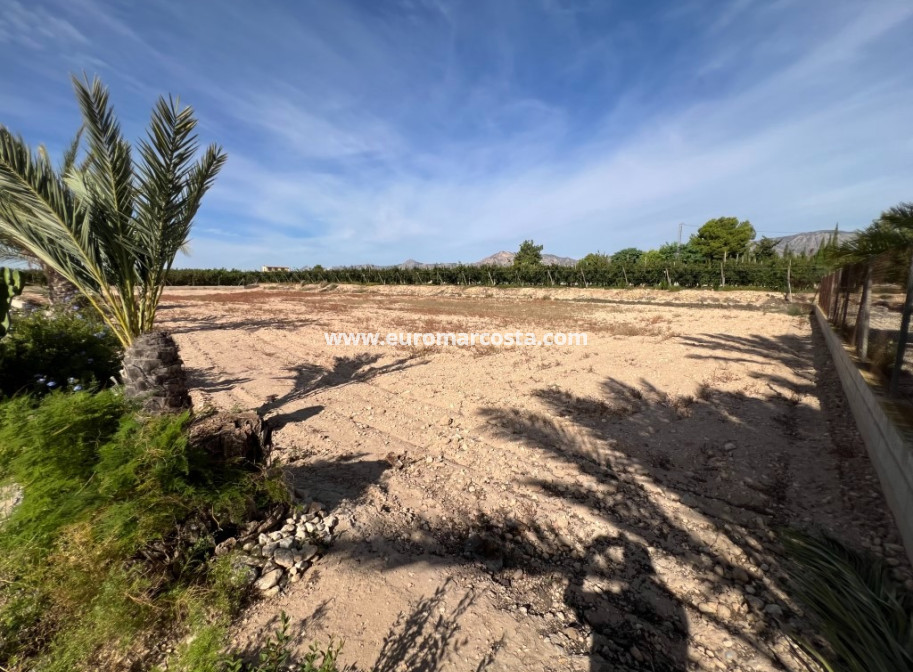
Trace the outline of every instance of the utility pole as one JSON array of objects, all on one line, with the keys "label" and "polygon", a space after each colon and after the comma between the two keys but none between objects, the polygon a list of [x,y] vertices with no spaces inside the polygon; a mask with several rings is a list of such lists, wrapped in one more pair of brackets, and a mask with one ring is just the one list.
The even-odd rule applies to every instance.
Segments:
[{"label": "utility pole", "polygon": [[682,237],[683,223],[679,223],[678,228],[678,244],[676,250],[676,260],[680,260],[680,256],[682,241]]}]

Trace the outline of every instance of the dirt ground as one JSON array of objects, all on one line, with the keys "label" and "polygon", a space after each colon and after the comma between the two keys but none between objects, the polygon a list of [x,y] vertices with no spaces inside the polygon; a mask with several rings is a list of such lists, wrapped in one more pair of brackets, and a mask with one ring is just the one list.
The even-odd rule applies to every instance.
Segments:
[{"label": "dirt ground", "polygon": [[[255,603],[236,628],[237,646],[256,650],[286,611],[300,652],[312,642],[345,639],[342,661],[364,671],[675,670],[803,670],[783,633],[809,627],[787,590],[775,529],[783,525],[824,529],[848,543],[884,554],[901,579],[911,577],[898,536],[816,326],[807,314],[790,314],[780,295],[747,292],[604,290],[504,290],[425,287],[334,287],[167,290],[160,323],[175,334],[190,375],[194,405],[260,409],[272,419],[278,452],[298,490],[339,516],[341,534],[321,560],[282,595]],[[324,331],[587,331],[587,347],[375,347],[326,345]]]}]

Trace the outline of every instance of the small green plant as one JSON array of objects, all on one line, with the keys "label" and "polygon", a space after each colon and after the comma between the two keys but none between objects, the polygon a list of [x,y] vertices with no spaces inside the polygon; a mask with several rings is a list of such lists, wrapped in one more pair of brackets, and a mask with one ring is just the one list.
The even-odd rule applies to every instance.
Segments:
[{"label": "small green plant", "polygon": [[280,614],[280,623],[274,634],[260,652],[255,663],[249,665],[236,655],[232,655],[225,659],[223,666],[223,672],[339,672],[338,659],[343,647],[343,643],[337,643],[331,640],[326,649],[322,649],[318,644],[313,643],[300,662],[295,663],[292,648],[292,638],[289,634],[289,618],[283,610]]},{"label": "small green plant", "polygon": [[6,338],[0,339],[0,393],[8,396],[25,392],[40,396],[54,390],[68,389],[77,391],[107,385],[112,377],[117,377],[120,369],[121,348],[115,336],[92,314],[86,314],[77,307],[69,311],[47,314],[40,310],[18,317]]},{"label": "small green plant", "polygon": [[802,639],[796,638],[797,644],[827,672],[857,672],[913,670],[913,595],[891,578],[887,568],[880,559],[855,552],[832,538],[813,536],[795,531],[784,533],[784,545],[792,561],[791,579],[801,603],[816,617],[829,650],[823,650]]},{"label": "small green plant", "polygon": [[10,315],[13,298],[21,294],[23,287],[23,283],[20,271],[7,268],[0,268],[0,339],[8,333],[10,326]]}]

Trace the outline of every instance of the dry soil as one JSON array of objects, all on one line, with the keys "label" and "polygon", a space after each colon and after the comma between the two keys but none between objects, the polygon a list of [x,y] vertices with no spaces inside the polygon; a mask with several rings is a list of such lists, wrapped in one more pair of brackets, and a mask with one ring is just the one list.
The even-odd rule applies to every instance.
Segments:
[{"label": "dry soil", "polygon": [[[161,323],[175,334],[191,379],[194,404],[264,411],[277,429],[273,436],[290,480],[306,499],[317,499],[340,518],[341,534],[321,560],[282,595],[255,603],[236,628],[236,644],[255,650],[287,611],[299,652],[313,640],[345,639],[342,661],[363,670],[803,670],[784,634],[789,629],[807,632],[808,624],[788,592],[776,529],[784,525],[827,530],[846,542],[884,554],[902,579],[909,579],[909,566],[819,334],[807,314],[790,314],[781,296],[758,293],[481,289],[332,287],[168,290]],[[324,331],[516,331],[587,331],[588,346],[549,348],[327,346]]]}]

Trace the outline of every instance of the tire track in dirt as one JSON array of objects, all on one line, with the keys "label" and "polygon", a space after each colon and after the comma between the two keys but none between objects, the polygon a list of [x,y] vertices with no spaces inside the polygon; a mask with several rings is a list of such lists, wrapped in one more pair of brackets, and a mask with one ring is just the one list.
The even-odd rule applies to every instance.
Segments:
[{"label": "tire track in dirt", "polygon": [[[291,476],[312,496],[322,498],[345,521],[342,539],[316,567],[313,577],[276,601],[255,606],[238,636],[258,641],[280,608],[309,627],[307,639],[345,636],[350,661],[371,669],[386,637],[398,638],[397,615],[415,615],[428,595],[445,585],[448,597],[436,609],[446,617],[463,597],[472,596],[472,606],[457,618],[465,649],[442,643],[447,654],[428,668],[446,671],[473,669],[496,649],[490,670],[800,670],[783,637],[780,619],[805,627],[784,589],[781,553],[769,527],[773,516],[805,525],[823,525],[852,542],[870,535],[866,522],[878,518],[877,502],[866,498],[867,519],[846,505],[824,409],[814,378],[821,374],[805,318],[701,308],[643,312],[664,331],[662,336],[629,335],[638,319],[638,307],[587,305],[587,320],[602,330],[588,349],[482,352],[456,350],[344,349],[326,346],[321,331],[362,331],[365,324],[419,323],[428,317],[410,312],[429,301],[388,301],[382,312],[369,289],[334,314],[329,296],[310,304],[262,299],[257,320],[281,307],[283,326],[248,328],[237,321],[243,302],[216,319],[228,328],[178,333],[186,361],[207,375],[197,392],[218,403],[265,407],[282,425],[276,433],[278,455],[287,459]],[[498,322],[546,323],[547,302],[518,299],[478,305],[484,298],[454,297],[435,321],[456,324],[465,304],[468,324],[485,324],[479,316],[503,312]],[[885,549],[895,542],[895,532],[878,527]],[[201,302],[200,314],[219,315],[217,304]],[[195,311],[181,308],[180,317],[190,319]],[[318,623],[309,617],[324,603]],[[796,485],[776,490],[785,477]],[[308,315],[298,327],[295,311]]]}]

